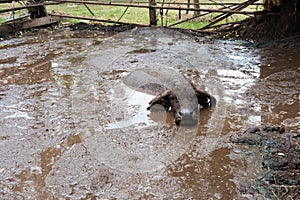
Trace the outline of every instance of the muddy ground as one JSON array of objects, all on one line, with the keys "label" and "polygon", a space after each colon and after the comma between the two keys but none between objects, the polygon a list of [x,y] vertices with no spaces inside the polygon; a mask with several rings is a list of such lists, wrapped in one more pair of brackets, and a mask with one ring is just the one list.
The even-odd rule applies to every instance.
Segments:
[{"label": "muddy ground", "polygon": [[[256,43],[238,39],[219,39],[209,36],[196,35],[192,33],[158,28],[106,27],[95,25],[78,24],[76,25],[38,29],[7,35],[1,40],[0,47],[0,110],[1,128],[0,135],[1,162],[0,171],[0,191],[1,199],[299,199],[299,77],[300,49],[293,40],[276,45],[262,42]],[[186,127],[175,126],[171,113],[161,112],[147,112],[146,107],[154,95],[137,91],[134,87],[126,85],[123,80],[134,70],[143,66],[155,69],[170,67],[177,70],[185,77],[204,86],[217,100],[216,108],[200,110],[198,126]]]},{"label": "muddy ground", "polygon": [[[300,165],[300,148],[299,150],[300,135],[296,134],[286,133],[284,127],[270,127],[265,126],[261,127],[253,127],[248,129],[243,132],[238,133],[231,136],[230,141],[239,144],[245,144],[258,146],[263,155],[261,164],[263,168],[268,169],[265,175],[255,181],[255,188],[266,197],[272,197],[276,199],[298,199],[300,195],[299,184],[300,186],[300,173],[299,169]],[[249,188],[247,189],[244,188],[244,192],[249,192]]]}]

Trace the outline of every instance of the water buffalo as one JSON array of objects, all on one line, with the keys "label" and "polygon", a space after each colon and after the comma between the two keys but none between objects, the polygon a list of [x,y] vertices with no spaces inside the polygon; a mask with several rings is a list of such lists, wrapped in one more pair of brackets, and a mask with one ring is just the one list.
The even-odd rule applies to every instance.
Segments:
[{"label": "water buffalo", "polygon": [[[146,109],[150,110],[153,105],[157,104],[161,105],[165,108],[166,112],[170,110],[174,112],[174,117],[176,125],[180,125],[182,121],[186,124],[192,124],[197,122],[197,113],[195,107],[192,107],[186,106],[190,104],[183,101],[190,101],[189,96],[185,96],[186,99],[184,99],[181,102],[178,97],[171,89],[168,89],[156,96],[154,99],[149,102],[149,107]],[[195,92],[198,102],[198,104],[204,107],[214,106],[216,103],[216,99],[204,90],[199,86],[195,84],[190,81],[188,81],[191,85]]]},{"label": "water buffalo", "polygon": [[200,86],[185,78],[182,74],[177,71],[173,69],[167,68],[151,69],[153,68],[143,68],[132,71],[128,76],[126,76],[123,80],[124,83],[134,89],[143,92],[151,94],[155,94],[159,93],[154,99],[149,102],[149,106],[147,109],[149,110],[155,106],[153,105],[160,105],[167,111],[172,111],[174,114],[175,123],[178,125],[183,124],[194,124],[198,122],[198,118],[199,104],[202,107],[208,107],[216,105],[216,99],[208,93]]}]

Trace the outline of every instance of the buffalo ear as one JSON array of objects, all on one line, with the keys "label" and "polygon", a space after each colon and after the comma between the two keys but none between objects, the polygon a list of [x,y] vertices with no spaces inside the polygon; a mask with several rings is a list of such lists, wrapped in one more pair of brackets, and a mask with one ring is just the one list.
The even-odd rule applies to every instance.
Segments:
[{"label": "buffalo ear", "polygon": [[207,92],[201,87],[198,85],[197,85],[190,81],[191,86],[192,86],[195,91],[198,101],[198,104],[202,105],[204,107],[211,106],[215,106],[216,104],[216,99],[211,95]]},{"label": "buffalo ear", "polygon": [[163,92],[158,95],[153,99],[149,102],[149,107],[148,105],[147,110],[150,110],[152,106],[156,105],[157,104],[162,105],[166,111],[168,111],[171,105],[171,103],[170,96],[173,95],[173,94],[171,90],[167,90]]}]

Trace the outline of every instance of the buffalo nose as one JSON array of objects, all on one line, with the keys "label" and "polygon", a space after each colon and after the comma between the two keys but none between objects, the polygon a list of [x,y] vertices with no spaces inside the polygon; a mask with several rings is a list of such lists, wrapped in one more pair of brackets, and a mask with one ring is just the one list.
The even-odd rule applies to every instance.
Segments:
[{"label": "buffalo nose", "polygon": [[193,117],[195,115],[194,111],[185,110],[181,110],[180,112],[179,110],[179,115],[182,117]]},{"label": "buffalo nose", "polygon": [[177,114],[177,116],[175,113],[175,121],[177,125],[182,125],[180,124],[187,125],[193,125],[197,123],[197,115],[195,111],[191,111],[187,109],[181,109]]}]

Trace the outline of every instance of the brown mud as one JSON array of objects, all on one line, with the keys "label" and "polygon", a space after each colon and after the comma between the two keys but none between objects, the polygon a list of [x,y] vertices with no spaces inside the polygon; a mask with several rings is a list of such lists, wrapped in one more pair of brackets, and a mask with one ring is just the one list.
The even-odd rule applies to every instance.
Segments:
[{"label": "brown mud", "polygon": [[[0,171],[0,199],[7,199],[268,199],[289,198],[298,199],[299,184],[296,179],[299,175],[299,136],[299,77],[300,49],[294,46],[270,48],[256,48],[256,44],[240,40],[214,40],[199,36],[195,37],[172,30],[156,28],[104,27],[93,25],[80,24],[66,27],[57,27],[21,32],[16,36],[8,35],[0,41]],[[160,69],[171,67],[179,72],[188,79],[201,84],[218,100],[215,109],[205,109],[200,111],[198,125],[194,127],[176,127],[171,113],[162,111],[148,113],[146,109],[154,94],[136,90],[141,86],[122,81],[134,70],[145,66]],[[285,132],[280,128],[254,128],[242,133],[247,127],[257,127],[261,125],[284,127]],[[162,74],[176,83],[177,78],[169,74]],[[158,75],[156,80],[161,80],[162,75]],[[233,143],[248,143],[252,145]]]},{"label": "brown mud", "polygon": [[[256,127],[250,128],[245,131],[233,135],[230,140],[234,143],[252,145],[256,146],[259,148],[263,155],[261,166],[267,170],[265,174],[253,183],[252,187],[267,197],[272,197],[278,199],[299,199],[300,195],[300,145],[300,134],[286,133],[284,127],[269,127],[266,126],[262,127]],[[249,192],[244,189],[244,192]]]}]

